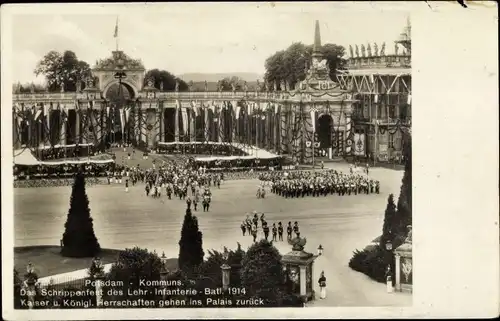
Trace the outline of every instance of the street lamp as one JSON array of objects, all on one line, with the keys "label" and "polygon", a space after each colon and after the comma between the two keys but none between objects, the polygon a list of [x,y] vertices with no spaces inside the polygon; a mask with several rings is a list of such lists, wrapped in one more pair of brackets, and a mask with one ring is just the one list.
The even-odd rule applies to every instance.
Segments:
[{"label": "street lamp", "polygon": [[385,245],[385,247],[389,255],[389,261],[386,272],[386,281],[387,291],[388,293],[392,293],[393,291],[392,278],[391,266],[392,258],[392,252],[393,246],[391,241],[389,240],[388,240]]},{"label": "street lamp", "polygon": [[28,297],[28,306],[30,310],[34,307],[35,301],[36,292],[37,276],[35,273],[35,269],[33,263],[29,262],[26,268],[27,271],[25,283],[25,287],[27,288],[26,293]]},{"label": "street lamp", "polygon": [[227,290],[229,286],[230,280],[230,272],[231,268],[232,267],[227,264],[229,256],[229,253],[227,249],[228,248],[224,248],[224,251],[222,255],[224,263],[223,263],[221,267],[222,271],[222,284],[223,290]]},{"label": "street lamp", "polygon": [[97,306],[102,306],[103,302],[102,297],[102,278],[103,280],[102,267],[103,265],[101,260],[100,257],[95,257],[92,262],[94,275],[93,276],[95,279],[96,302]]},{"label": "street lamp", "polygon": [[320,244],[317,249],[318,256],[321,256],[323,253],[324,248],[323,248],[321,244]]},{"label": "street lamp", "polygon": [[[164,252],[163,252],[161,257],[160,258],[161,263],[160,276],[161,280],[164,281],[166,281],[169,271],[167,267],[167,258]],[[162,296],[164,300],[166,296],[166,291],[161,291],[163,292]],[[164,284],[168,284],[165,282],[164,282]],[[166,290],[166,285],[165,288]]]}]

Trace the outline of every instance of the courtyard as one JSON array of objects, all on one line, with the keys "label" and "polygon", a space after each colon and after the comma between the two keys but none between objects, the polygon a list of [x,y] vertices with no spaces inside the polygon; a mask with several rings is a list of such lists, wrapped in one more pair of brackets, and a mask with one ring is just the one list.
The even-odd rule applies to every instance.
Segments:
[{"label": "courtyard", "polygon": [[[381,194],[343,196],[331,195],[324,197],[308,197],[296,199],[287,199],[268,193],[265,199],[259,199],[255,196],[258,180],[227,181],[218,189],[212,187],[213,197],[210,212],[193,212],[198,216],[205,254],[209,249],[236,248],[238,241],[245,250],[252,242],[252,237],[242,235],[240,225],[246,214],[253,211],[264,212],[267,220],[271,225],[280,221],[285,225],[298,220],[302,236],[307,238],[306,251],[315,252],[320,243],[324,248],[324,254],[315,261],[314,282],[323,269],[328,280],[328,298],[309,304],[315,306],[411,306],[411,295],[399,293],[386,294],[384,284],[377,283],[348,267],[348,262],[354,250],[363,248],[381,233],[386,200],[389,193],[399,194],[402,172],[381,168],[373,168],[369,175],[381,182]],[[110,249],[122,249],[136,246],[165,253],[169,258],[177,257],[180,232],[187,203],[178,199],[169,200],[164,194],[160,200],[145,196],[143,183],[132,187],[126,194],[123,185],[113,184],[87,187],[87,191],[96,234],[102,247]],[[48,188],[15,188],[15,246],[58,245],[64,229],[71,191],[71,187],[52,187]],[[275,244],[282,254],[289,252],[292,247],[285,242]],[[347,164],[331,164],[335,168],[344,171],[348,170]],[[260,229],[258,237],[264,237]]]}]

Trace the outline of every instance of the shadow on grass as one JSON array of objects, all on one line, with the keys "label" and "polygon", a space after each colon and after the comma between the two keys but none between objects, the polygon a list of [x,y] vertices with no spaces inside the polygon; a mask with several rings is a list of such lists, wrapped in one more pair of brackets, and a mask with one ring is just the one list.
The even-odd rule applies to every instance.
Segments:
[{"label": "shadow on grass", "polygon": [[[18,272],[22,275],[26,272],[26,266],[30,263],[34,264],[35,270],[39,277],[44,277],[89,268],[92,262],[93,258],[75,258],[63,257],[60,253],[60,246],[44,245],[40,246],[36,246],[14,247],[14,265]],[[115,249],[102,249],[99,256],[103,264],[115,263],[121,250]],[[174,271],[178,269],[178,258],[169,258],[166,262],[167,267],[170,271]]]},{"label": "shadow on grass", "polygon": [[[42,277],[59,274],[87,268],[91,265],[93,258],[75,258],[63,257],[60,253],[60,246],[45,246],[37,246],[15,247],[14,250],[14,266],[22,275],[26,269],[26,266],[30,263],[34,264],[35,270],[39,277]],[[103,264],[115,262],[121,250],[113,249],[102,249],[99,255]]]}]

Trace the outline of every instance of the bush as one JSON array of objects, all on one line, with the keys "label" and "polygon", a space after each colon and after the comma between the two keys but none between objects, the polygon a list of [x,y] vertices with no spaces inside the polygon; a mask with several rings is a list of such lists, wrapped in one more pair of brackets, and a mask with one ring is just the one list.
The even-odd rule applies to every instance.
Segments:
[{"label": "bush", "polygon": [[100,251],[100,246],[95,235],[93,228],[93,220],[90,215],[89,201],[85,189],[85,178],[82,173],[78,173],[75,177],[74,183],[72,189],[72,193],[70,201],[70,205],[65,226],[65,231],[63,235],[63,246],[61,252],[62,255],[68,257],[95,257]]},{"label": "bush", "polygon": [[[103,299],[115,299],[124,298],[132,300],[136,300],[141,298],[145,300],[157,300],[161,297],[156,295],[154,289],[159,288],[156,286],[140,286],[141,282],[152,281],[160,281],[162,264],[160,257],[156,253],[152,253],[145,249],[137,247],[131,249],[126,249],[119,254],[117,262],[112,265],[110,270],[105,279],[111,281],[123,281],[123,287],[112,286],[108,287],[103,287]],[[133,294],[137,289],[148,290],[147,294]],[[128,295],[130,290],[131,295]]]},{"label": "bush", "polygon": [[370,246],[361,251],[355,250],[349,262],[349,267],[358,272],[361,272],[377,282],[386,283],[386,277],[387,265],[391,265],[392,278],[394,283],[394,264],[392,258],[392,254],[379,246]]}]

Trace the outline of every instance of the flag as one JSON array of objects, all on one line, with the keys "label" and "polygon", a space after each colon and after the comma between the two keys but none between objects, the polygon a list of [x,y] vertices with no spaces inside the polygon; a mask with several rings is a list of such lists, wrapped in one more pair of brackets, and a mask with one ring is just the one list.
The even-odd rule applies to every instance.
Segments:
[{"label": "flag", "polygon": [[378,103],[378,95],[377,93],[374,97],[374,102],[377,103]]},{"label": "flag", "polygon": [[316,107],[312,107],[310,112],[312,124],[312,129],[313,133],[316,132],[316,115],[317,109]]},{"label": "flag", "polygon": [[117,17],[114,33],[114,38],[117,38],[118,36],[118,19]]},{"label": "flag", "polygon": [[128,123],[130,115],[130,111],[131,109],[132,108],[129,107],[125,108],[125,123]]},{"label": "flag", "polygon": [[34,120],[37,121],[40,116],[42,113],[42,112],[41,108],[35,105],[34,108],[35,112],[36,111],[34,116]]},{"label": "flag", "polygon": [[240,111],[241,107],[237,105],[235,112],[235,119],[236,119],[238,120],[240,115]]},{"label": "flag", "polygon": [[411,94],[408,95],[407,104],[410,105],[411,104],[412,96]]},{"label": "flag", "polygon": [[279,106],[276,102],[274,105],[275,114],[279,113],[278,112]]}]

